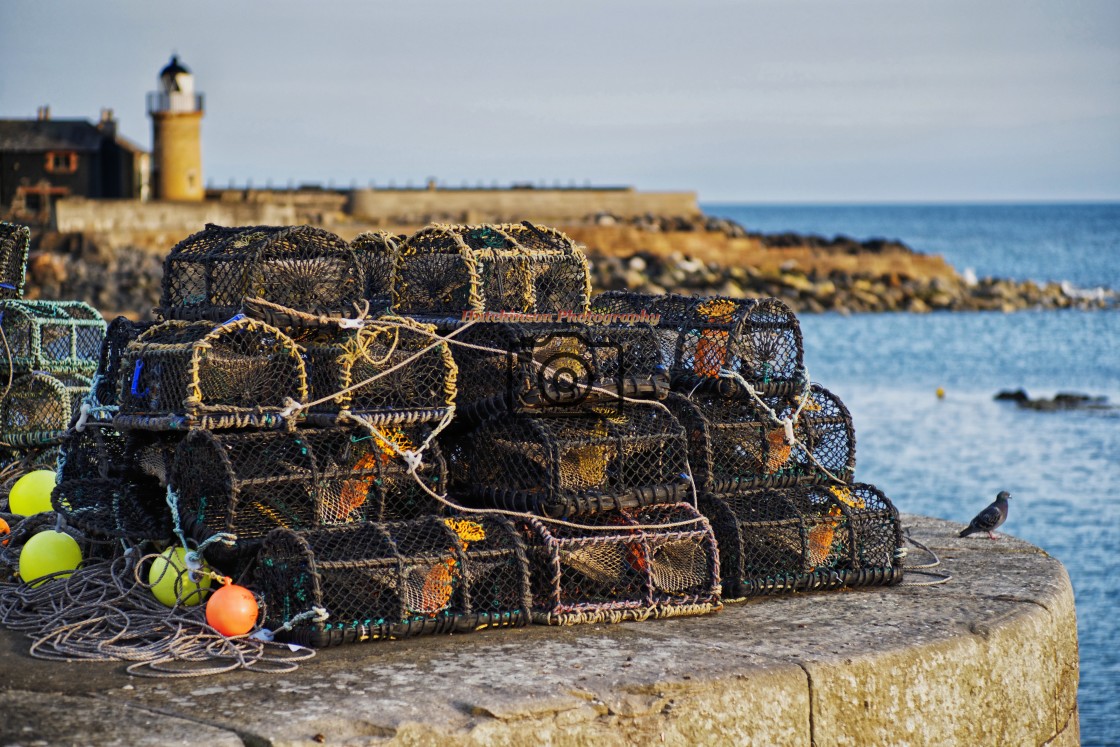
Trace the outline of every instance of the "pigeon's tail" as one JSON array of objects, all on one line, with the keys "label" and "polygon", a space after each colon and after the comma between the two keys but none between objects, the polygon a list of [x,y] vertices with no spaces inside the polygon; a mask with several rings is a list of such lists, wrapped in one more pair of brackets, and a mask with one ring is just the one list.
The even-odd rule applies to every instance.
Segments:
[{"label": "pigeon's tail", "polygon": [[960,532],[958,536],[962,538],[970,535],[978,531],[980,531],[970,526],[964,529]]}]

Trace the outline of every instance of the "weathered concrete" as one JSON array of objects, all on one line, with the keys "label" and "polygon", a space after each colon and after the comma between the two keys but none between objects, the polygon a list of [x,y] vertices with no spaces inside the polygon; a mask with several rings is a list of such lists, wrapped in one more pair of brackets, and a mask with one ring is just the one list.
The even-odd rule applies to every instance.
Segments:
[{"label": "weathered concrete", "polygon": [[153,680],[124,676],[122,665],[48,663],[28,659],[25,640],[6,632],[0,639],[0,669],[8,674],[0,696],[0,744],[90,744],[275,745],[563,745],[632,743],[770,745],[1077,744],[1077,647],[1072,588],[1060,563],[1033,546],[1015,539],[956,538],[957,525],[908,515],[914,536],[937,551],[954,580],[942,586],[858,590],[758,600],[705,617],[560,629],[541,627],[351,647],[323,652],[295,673],[279,675],[240,673],[191,680]]}]

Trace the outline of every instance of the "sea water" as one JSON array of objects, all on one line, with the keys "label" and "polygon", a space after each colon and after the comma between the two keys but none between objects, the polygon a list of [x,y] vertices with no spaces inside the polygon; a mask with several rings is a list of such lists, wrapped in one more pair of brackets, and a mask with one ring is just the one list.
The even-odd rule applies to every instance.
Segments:
[{"label": "sea water", "polygon": [[[841,398],[852,412],[857,438],[856,479],[878,485],[902,511],[941,517],[964,525],[1002,489],[1014,495],[1004,531],[1034,543],[1061,560],[1070,574],[1076,598],[1081,666],[1079,701],[1082,740],[1085,745],[1120,745],[1120,647],[1115,646],[1115,612],[1120,604],[1120,408],[1040,412],[993,400],[998,391],[1025,388],[1033,398],[1069,391],[1108,397],[1110,403],[1120,407],[1120,310],[1097,312],[1057,311],[909,314],[800,314],[809,375]],[[919,251],[943,254],[957,269],[972,268],[977,275],[1068,282],[1084,287],[1106,286],[1120,289],[1120,205],[838,206],[711,206],[705,212],[735,219],[755,232],[789,231],[900,239]]]}]

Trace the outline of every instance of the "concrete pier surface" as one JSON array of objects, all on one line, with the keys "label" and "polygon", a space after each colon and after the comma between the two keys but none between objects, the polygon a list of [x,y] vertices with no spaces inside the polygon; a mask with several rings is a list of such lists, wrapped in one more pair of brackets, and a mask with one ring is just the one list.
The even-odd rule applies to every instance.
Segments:
[{"label": "concrete pier surface", "polygon": [[[358,645],[323,651],[290,674],[235,673],[190,679],[155,679],[127,676],[121,663],[49,663],[29,658],[27,637],[0,631],[0,745],[176,745],[210,747],[325,745],[623,745],[627,744],[742,745],[1078,745],[1078,659],[1073,592],[1066,571],[1058,561],[1032,545],[1006,536],[956,538],[961,525],[907,514],[913,537],[937,552],[952,580],[945,585],[862,589],[759,599],[702,617],[564,628],[534,627]],[[925,562],[924,553],[911,549],[910,562]]]}]

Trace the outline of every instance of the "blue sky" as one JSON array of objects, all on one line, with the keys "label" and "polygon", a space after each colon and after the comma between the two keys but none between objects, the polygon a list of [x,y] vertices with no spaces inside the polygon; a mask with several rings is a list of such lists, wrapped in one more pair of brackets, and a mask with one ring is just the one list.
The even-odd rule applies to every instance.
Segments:
[{"label": "blue sky", "polygon": [[1115,0],[652,0],[567,0],[563,3],[334,0],[312,2],[0,0],[0,117],[31,117],[45,103],[56,117],[96,117],[102,106],[115,109],[124,135],[151,146],[143,99],[174,49],[195,74],[208,106],[202,129],[205,180],[226,183],[418,184],[432,176],[449,185],[508,182],[633,184],[643,189],[692,189],[705,201],[799,202],[1120,199],[1120,3]]}]

